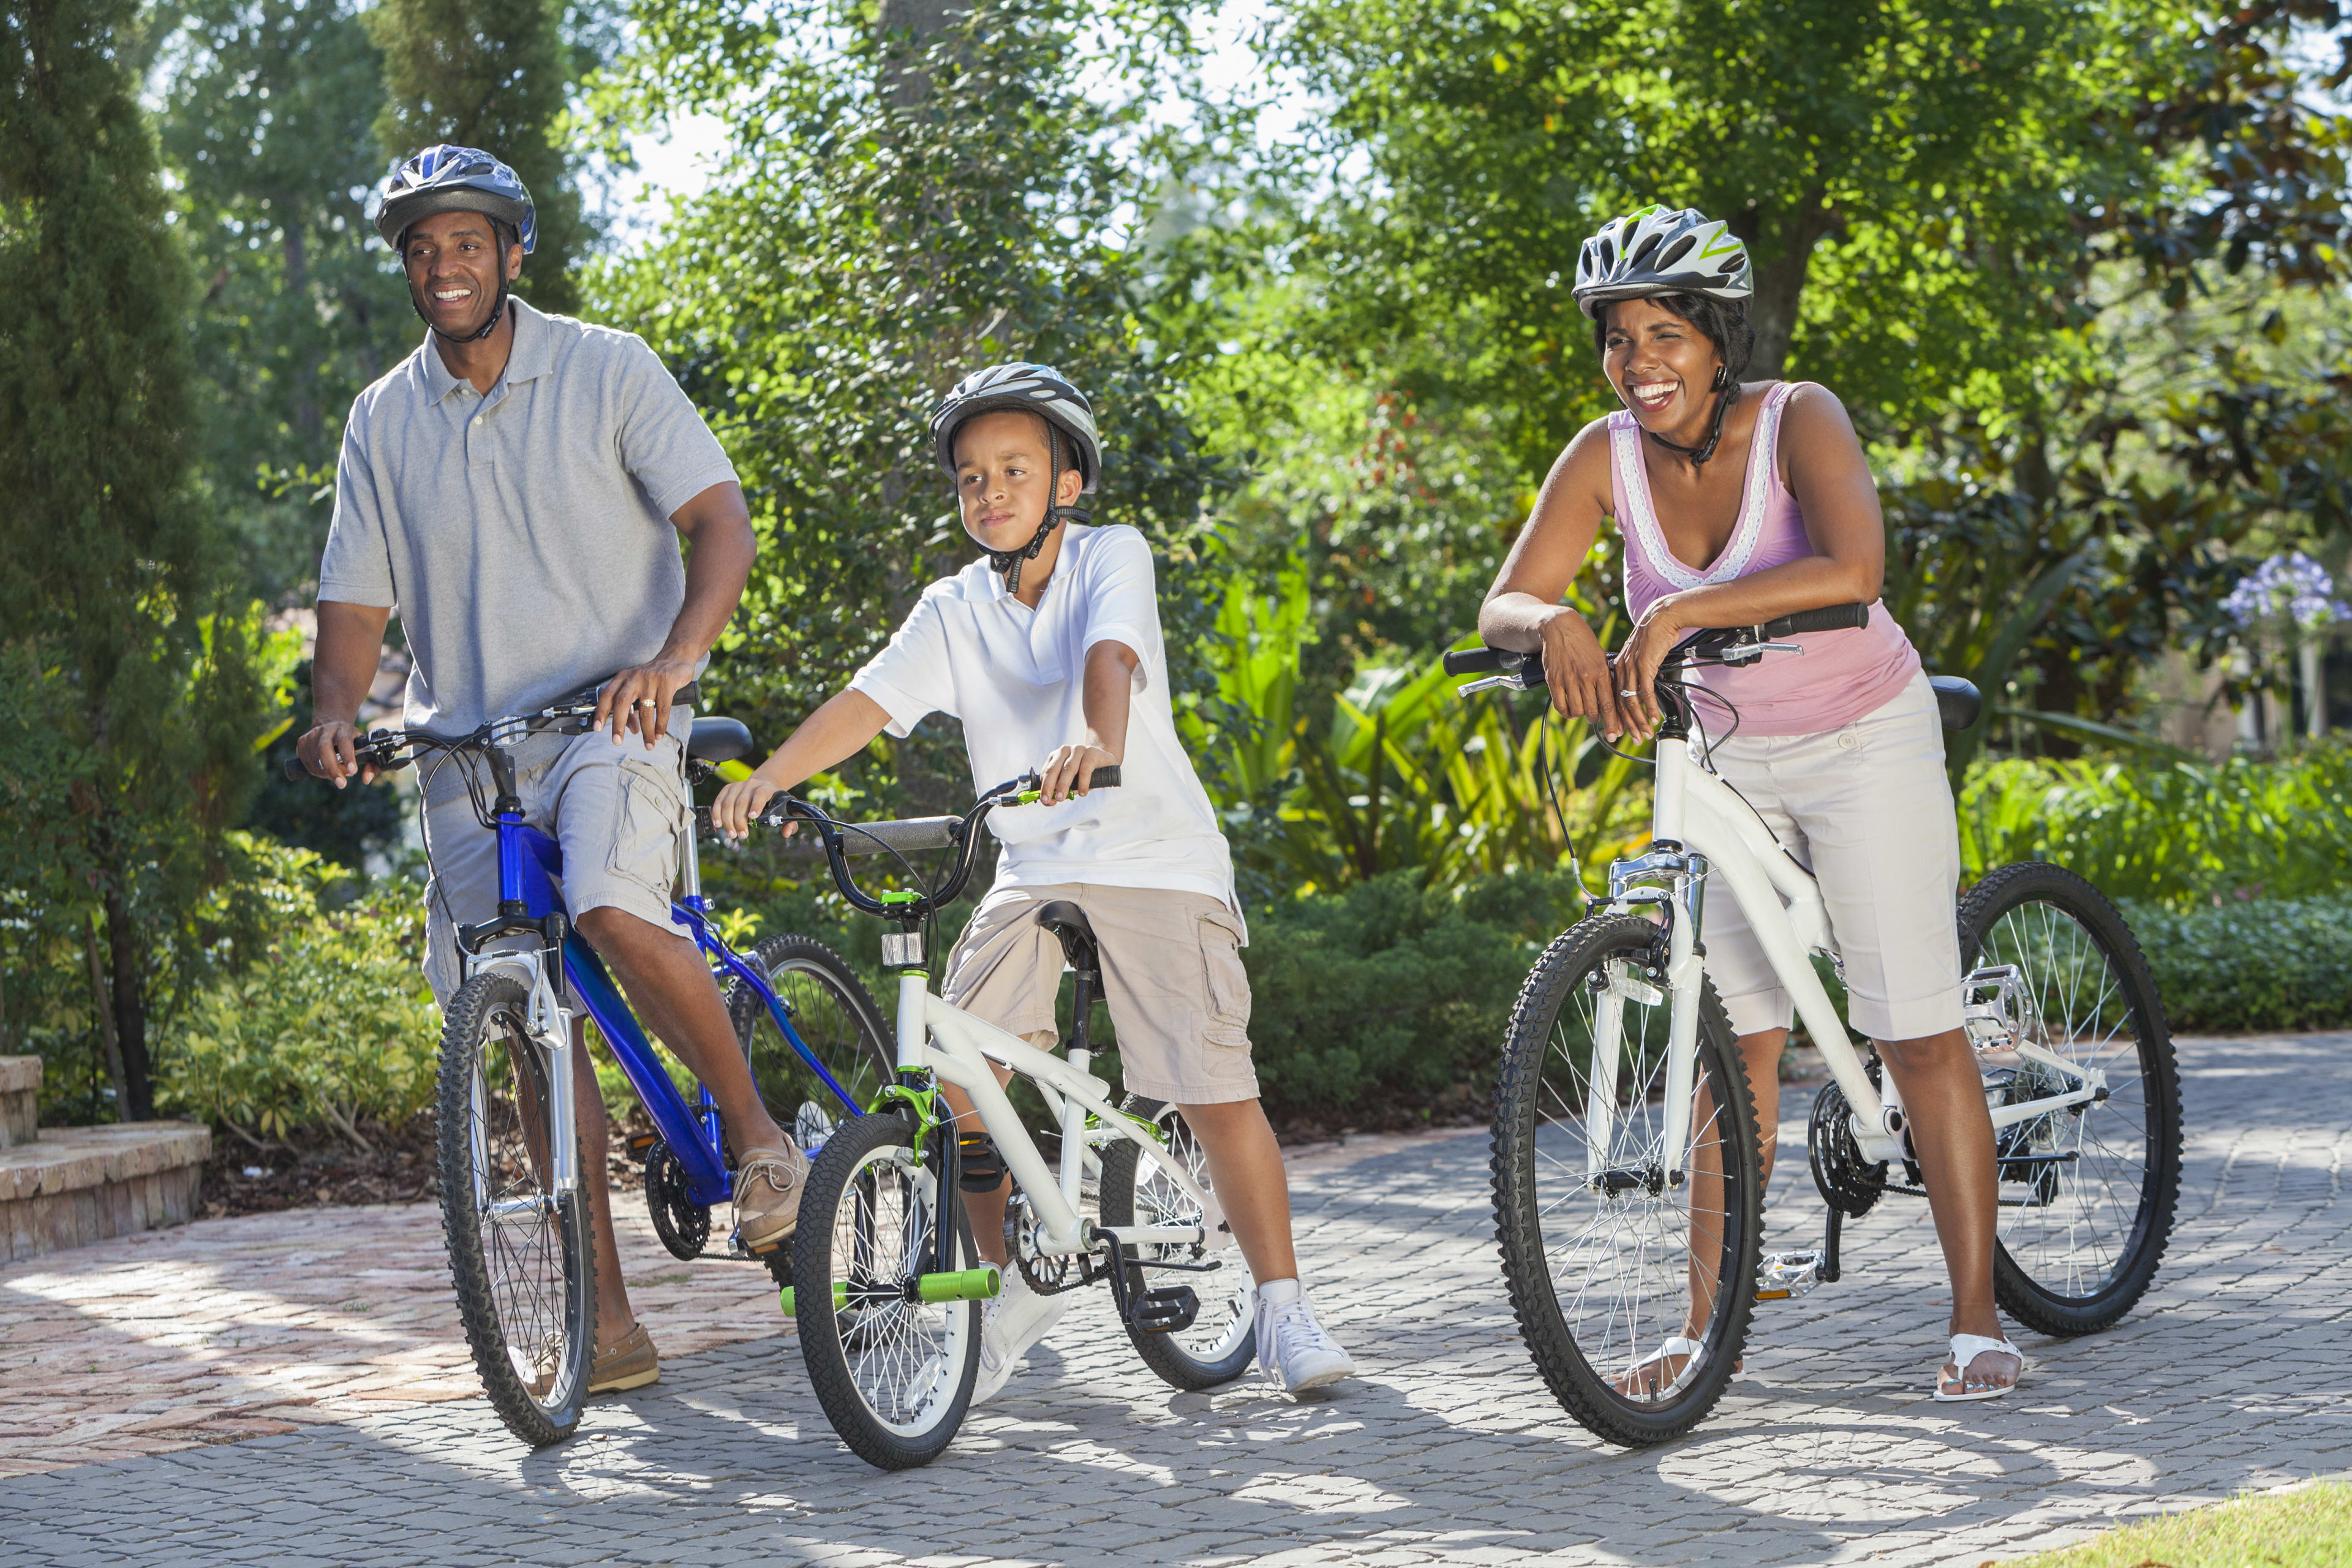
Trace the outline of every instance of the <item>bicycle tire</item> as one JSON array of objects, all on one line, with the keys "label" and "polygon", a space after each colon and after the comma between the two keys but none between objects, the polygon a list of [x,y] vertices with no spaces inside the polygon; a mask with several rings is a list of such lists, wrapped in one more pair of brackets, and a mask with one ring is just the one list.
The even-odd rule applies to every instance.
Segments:
[{"label": "bicycle tire", "polygon": [[[2171,1039],[2157,987],[2126,921],[2091,882],[2053,864],[2029,860],[2004,866],[1978,882],[1961,901],[1958,917],[1963,965],[2017,963],[2030,971],[2043,1044],[2062,1058],[2102,1068],[2109,1077],[2105,1099],[2000,1131],[2002,1191],[2023,1185],[2022,1196],[2004,1196],[1993,1267],[1999,1304],[2026,1328],[2058,1337],[2108,1328],[2127,1313],[2149,1288],[2168,1244],[2180,1179],[2181,1096]],[[2032,1082],[2028,1062],[1998,1085],[2004,1096],[2029,1097],[2058,1087]],[[2099,982],[2095,994],[2084,994],[2094,963]]]},{"label": "bicycle tire", "polygon": [[584,1188],[562,1196],[549,1194],[544,1123],[533,1137],[530,1106],[548,1104],[546,1063],[524,1032],[530,995],[509,973],[478,974],[459,988],[446,1009],[438,1071],[436,1152],[445,1235],[460,1320],[487,1395],[509,1430],[536,1448],[568,1438],[580,1421],[593,1362],[594,1303],[593,1236]]},{"label": "bicycle tire", "polygon": [[[793,1010],[803,1040],[863,1110],[892,1078],[896,1042],[868,989],[849,964],[828,946],[808,936],[788,933],[767,938],[741,956]],[[812,1157],[845,1118],[846,1110],[785,1041],[758,992],[739,976],[730,979],[725,998],[740,1047],[770,1116]],[[789,1243],[768,1250],[761,1258],[779,1287],[793,1283]]]},{"label": "bicycle tire", "polygon": [[[1256,1353],[1255,1282],[1237,1246],[1221,1249],[1213,1260],[1224,1265],[1215,1275],[1171,1270],[1155,1281],[1149,1273],[1152,1260],[1194,1263],[1212,1260],[1207,1247],[1161,1244],[1142,1248],[1123,1247],[1130,1294],[1163,1284],[1200,1285],[1213,1279],[1222,1281],[1216,1289],[1202,1289],[1200,1317],[1185,1331],[1158,1331],[1125,1324],[1128,1336],[1147,1366],[1172,1387],[1199,1392],[1231,1382],[1247,1371]],[[1131,1142],[1118,1139],[1101,1150],[1100,1213],[1103,1226],[1200,1224],[1200,1210],[1172,1183],[1154,1182],[1142,1149]],[[1121,1106],[1129,1115],[1161,1125],[1169,1137],[1169,1156],[1181,1161],[1196,1181],[1209,1186],[1206,1160],[1177,1107],[1154,1100],[1129,1094]]]},{"label": "bicycle tire", "polygon": [[[1507,1035],[1493,1127],[1492,1184],[1503,1270],[1522,1337],[1544,1380],[1569,1413],[1598,1437],[1625,1447],[1656,1444],[1684,1435],[1713,1408],[1728,1382],[1749,1325],[1760,1243],[1759,1142],[1743,1067],[1721,1002],[1705,981],[1699,1002],[1694,1111],[1682,1169],[1669,1176],[1659,1163],[1670,996],[1652,967],[1663,932],[1634,915],[1601,913],[1580,922],[1551,942],[1524,983]],[[1622,1393],[1618,1384],[1685,1326],[1685,1305],[1703,1268],[1718,1282],[1694,1353],[1655,1390]],[[1618,991],[1616,1108],[1596,1137],[1588,1111],[1595,1039],[1605,1032],[1600,989]],[[1690,1217],[1708,1159],[1721,1173],[1711,1214],[1719,1237],[1693,1243]],[[1637,982],[1659,999],[1653,1005],[1623,993]],[[1628,1258],[1628,1226],[1640,1229]],[[1702,1088],[1710,1115],[1696,1115]]]},{"label": "bicycle tire", "polygon": [[[831,1426],[852,1451],[880,1469],[898,1470],[926,1465],[951,1443],[968,1410],[980,1361],[982,1309],[978,1301],[925,1304],[891,1294],[909,1271],[923,1272],[929,1266],[938,1202],[954,1205],[960,1268],[974,1268],[975,1248],[961,1203],[937,1181],[938,1159],[914,1164],[908,1118],[894,1111],[861,1116],[836,1131],[817,1155],[804,1191],[793,1262],[796,1327],[809,1379]],[[835,1303],[835,1285],[875,1296]]]}]

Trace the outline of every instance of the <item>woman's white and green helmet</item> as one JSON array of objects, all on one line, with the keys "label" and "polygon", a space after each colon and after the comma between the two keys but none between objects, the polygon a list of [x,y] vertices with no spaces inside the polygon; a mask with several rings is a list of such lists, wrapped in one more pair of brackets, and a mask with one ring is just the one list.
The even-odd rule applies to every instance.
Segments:
[{"label": "woman's white and green helmet", "polygon": [[989,552],[992,568],[1007,577],[1006,592],[1017,592],[1022,564],[1036,556],[1057,523],[1066,521],[1084,524],[1092,521],[1089,508],[1051,505],[1064,467],[1075,467],[1082,480],[1082,495],[1097,490],[1101,470],[1100,441],[1091,405],[1084,395],[1055,368],[1028,362],[1013,362],[977,371],[955,384],[935,408],[929,422],[938,463],[952,480],[956,473],[954,441],[957,431],[971,418],[996,411],[1024,411],[1042,416],[1049,429],[1048,509],[1035,536],[1023,551]]},{"label": "woman's white and green helmet", "polygon": [[1601,306],[1622,300],[1682,293],[1695,294],[1729,302],[1748,300],[1753,293],[1752,273],[1746,247],[1723,221],[1707,218],[1695,209],[1670,210],[1654,204],[1612,220],[1584,243],[1578,264],[1572,296],[1587,318],[1596,318]]}]

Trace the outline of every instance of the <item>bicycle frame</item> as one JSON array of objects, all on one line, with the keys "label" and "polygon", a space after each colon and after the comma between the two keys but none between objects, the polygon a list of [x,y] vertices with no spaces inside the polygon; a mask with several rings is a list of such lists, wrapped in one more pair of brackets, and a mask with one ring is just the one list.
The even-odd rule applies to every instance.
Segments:
[{"label": "bicycle frame", "polygon": [[[1838,956],[1815,878],[1783,847],[1754,808],[1719,776],[1693,759],[1690,740],[1671,724],[1657,737],[1653,841],[1643,857],[1612,864],[1606,910],[1629,913],[1648,905],[1662,910],[1668,930],[1665,977],[1672,994],[1662,1170],[1679,1171],[1687,1138],[1695,1077],[1704,885],[1709,871],[1720,873],[1851,1108],[1853,1133],[1866,1161],[1904,1161],[1902,1109],[1891,1079],[1884,1095],[1874,1088],[1808,956],[1814,952]],[[2105,1071],[2081,1067],[2033,1042],[2016,1037],[2009,1047],[2074,1082],[2065,1092],[1991,1110],[1995,1131],[2092,1100],[2105,1086]],[[1631,982],[1622,977],[1599,1000],[1605,1017],[1592,1072],[1596,1089],[1614,1087],[1620,1031],[1614,1026]],[[1604,1148],[1614,1095],[1590,1095],[1586,1111],[1595,1150]],[[1999,978],[1986,970],[1965,979],[1970,992]],[[1965,1008],[1972,1026],[1998,1002]],[[1635,885],[1654,876],[1665,879],[1665,889]]]},{"label": "bicycle frame", "polygon": [[[703,1086],[689,1109],[598,955],[574,930],[566,930],[561,968],[570,994],[600,1031],[665,1142],[678,1159],[694,1202],[713,1206],[731,1197],[731,1174],[724,1164],[719,1109]],[[480,965],[499,964],[524,970],[532,995],[531,1033],[550,1057],[554,1189],[567,1194],[580,1186],[569,1024],[572,1012],[546,973],[545,949],[460,954],[467,973]],[[682,893],[672,903],[671,917],[711,963],[715,979],[730,973],[752,988],[797,1056],[824,1082],[849,1116],[865,1111],[817,1058],[793,1026],[792,1012],[757,971],[732,951],[711,927],[708,901],[700,891],[695,828],[690,816],[679,830]],[[562,846],[550,835],[526,825],[518,807],[497,814],[501,913],[519,912],[534,921],[566,913],[551,882],[562,873]]]},{"label": "bicycle frame", "polygon": [[[1091,1052],[1073,1050],[1067,1061],[960,1010],[931,993],[928,970],[909,967],[900,970],[896,1033],[900,1079],[929,1074],[964,1091],[1038,1215],[1037,1250],[1044,1255],[1068,1256],[1089,1252],[1103,1238],[1118,1245],[1174,1243],[1219,1249],[1234,1243],[1215,1197],[1172,1161],[1162,1161],[1162,1169],[1202,1210],[1201,1226],[1090,1226],[1078,1213],[1086,1151],[1115,1138],[1133,1142],[1152,1153],[1162,1150],[1151,1129],[1112,1106],[1108,1084],[1087,1068]],[[1058,1180],[1034,1143],[990,1064],[992,1060],[1032,1080],[1058,1112],[1064,1155]]]}]

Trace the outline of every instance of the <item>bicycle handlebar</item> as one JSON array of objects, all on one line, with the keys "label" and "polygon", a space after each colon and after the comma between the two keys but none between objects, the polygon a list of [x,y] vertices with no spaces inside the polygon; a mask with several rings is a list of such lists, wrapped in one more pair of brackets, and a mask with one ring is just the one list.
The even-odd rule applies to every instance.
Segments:
[{"label": "bicycle handlebar", "polygon": [[[593,714],[600,694],[615,676],[594,683],[530,716],[497,719],[461,737],[442,737],[420,731],[375,730],[354,744],[355,761],[362,765],[373,762],[382,773],[398,770],[413,759],[398,757],[397,753],[413,746],[426,745],[454,751],[492,742],[499,734],[519,726],[534,731],[553,721],[571,719],[584,720]],[[699,701],[698,681],[689,681],[672,693],[671,705],[692,705]],[[281,774],[290,781],[313,776],[297,755],[281,763]],[[577,732],[585,733],[587,727],[583,721]]]},{"label": "bicycle handlebar", "polygon": [[[1857,602],[1792,613],[1756,626],[1702,629],[1690,635],[1668,657],[1663,668],[1681,664],[1687,654],[1717,655],[1805,633],[1865,628],[1869,623],[1869,606]],[[1498,674],[1516,682],[1524,690],[1544,684],[1542,650],[1525,651],[1484,647],[1445,652],[1442,665],[1449,676]]]},{"label": "bicycle handlebar", "polygon": [[[1030,773],[982,792],[975,805],[962,816],[938,816],[864,823],[842,823],[799,797],[779,793],[756,814],[754,821],[772,826],[794,820],[810,822],[824,842],[830,871],[845,900],[866,913],[903,921],[917,921],[954,901],[968,882],[977,860],[980,820],[998,806],[1025,805],[1035,798],[1039,776]],[[846,863],[850,857],[888,852],[903,854],[950,849],[958,850],[957,861],[947,880],[929,893],[890,904],[866,893],[856,886]],[[1119,787],[1121,772],[1118,764],[1096,769],[1088,777],[1088,790]]]}]

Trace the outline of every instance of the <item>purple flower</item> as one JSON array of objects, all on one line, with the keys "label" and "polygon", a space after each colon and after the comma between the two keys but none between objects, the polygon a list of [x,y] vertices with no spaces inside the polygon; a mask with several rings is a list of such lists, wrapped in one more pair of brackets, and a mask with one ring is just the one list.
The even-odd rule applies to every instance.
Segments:
[{"label": "purple flower", "polygon": [[2272,556],[2241,580],[2222,602],[2221,609],[2241,626],[2251,627],[2261,622],[2288,621],[2306,631],[2352,620],[2352,606],[2334,597],[2334,583],[2324,568],[2299,551]]}]

